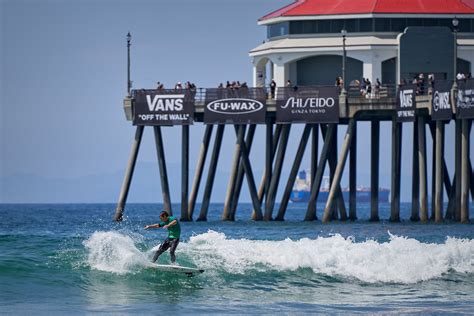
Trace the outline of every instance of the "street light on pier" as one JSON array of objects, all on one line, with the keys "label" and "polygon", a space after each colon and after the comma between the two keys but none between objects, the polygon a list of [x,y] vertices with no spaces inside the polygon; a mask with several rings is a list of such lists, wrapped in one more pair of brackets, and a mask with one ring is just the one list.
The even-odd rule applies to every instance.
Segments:
[{"label": "street light on pier", "polygon": [[454,80],[453,85],[453,89],[457,89],[457,36],[459,21],[456,16],[452,21],[453,28],[454,32],[454,66],[453,70],[454,74],[453,73]]},{"label": "street light on pier", "polygon": [[130,79],[130,53],[131,39],[132,37],[129,31],[127,35],[126,34],[127,44],[127,90],[129,98],[131,95],[131,91],[132,83]]},{"label": "street light on pier", "polygon": [[341,94],[345,95],[346,93],[346,88],[345,90],[346,82],[346,46],[345,46],[347,31],[346,29],[342,29],[341,32],[342,36],[343,48],[342,69],[342,80],[343,82],[342,87]]}]

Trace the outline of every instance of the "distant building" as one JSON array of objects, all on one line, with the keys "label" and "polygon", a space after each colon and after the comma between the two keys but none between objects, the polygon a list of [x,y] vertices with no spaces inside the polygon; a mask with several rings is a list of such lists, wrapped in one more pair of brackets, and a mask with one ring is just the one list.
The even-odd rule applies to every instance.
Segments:
[{"label": "distant building", "polygon": [[[342,75],[342,63],[343,47],[341,30],[346,30],[346,84],[355,79],[368,78],[374,83],[378,77],[385,84],[395,84],[403,79],[410,80],[419,73],[434,74],[436,79],[454,79],[455,36],[457,39],[457,72],[472,73],[474,61],[474,0],[299,0],[261,18],[257,23],[267,27],[267,41],[250,51],[254,67],[254,86],[268,85],[273,78],[279,86],[284,86],[288,79],[297,85],[333,85],[337,77]],[[458,22],[456,32],[452,22],[455,18]]]}]

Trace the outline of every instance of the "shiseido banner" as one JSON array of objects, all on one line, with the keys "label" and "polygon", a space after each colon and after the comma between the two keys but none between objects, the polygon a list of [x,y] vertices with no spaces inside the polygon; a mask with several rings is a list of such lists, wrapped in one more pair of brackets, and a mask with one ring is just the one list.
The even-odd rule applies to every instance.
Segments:
[{"label": "shiseido banner", "polygon": [[397,122],[411,122],[415,121],[416,97],[416,85],[404,85],[399,88],[397,96]]},{"label": "shiseido banner", "polygon": [[278,123],[335,123],[339,122],[339,98],[340,88],[336,87],[299,87],[298,89],[290,88],[278,88],[277,94],[276,121]]},{"label": "shiseido banner", "polygon": [[206,89],[206,99],[204,111],[204,123],[209,124],[256,124],[265,123],[266,105],[266,98],[265,91],[261,88],[246,88],[234,89],[221,88],[217,89]]},{"label": "shiseido banner", "polygon": [[474,118],[474,79],[469,79],[471,80],[463,81],[459,82],[458,86],[457,109],[456,107],[457,118],[462,119],[470,119]]},{"label": "shiseido banner", "polygon": [[193,123],[194,107],[194,96],[193,91],[187,90],[174,90],[136,90],[134,95],[133,120],[133,125],[189,125]]},{"label": "shiseido banner", "polygon": [[451,95],[452,81],[437,81],[433,90],[432,99],[432,107],[431,116],[432,120],[449,120],[452,118]]}]

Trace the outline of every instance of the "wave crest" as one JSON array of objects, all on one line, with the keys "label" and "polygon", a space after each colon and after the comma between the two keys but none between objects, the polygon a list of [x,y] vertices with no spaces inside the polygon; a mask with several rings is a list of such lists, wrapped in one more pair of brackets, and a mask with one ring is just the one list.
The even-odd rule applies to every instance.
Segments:
[{"label": "wave crest", "polygon": [[239,240],[227,239],[224,233],[210,232],[196,236],[190,238],[189,246],[192,250],[197,264],[206,268],[214,268],[218,267],[232,273],[246,273],[252,270],[264,271],[270,269],[281,271],[294,271],[301,268],[309,268],[315,273],[333,276],[340,276],[354,278],[370,283],[384,282],[399,283],[414,283],[439,277],[451,271],[463,273],[474,273],[474,240],[452,238],[448,237],[443,244],[435,244],[423,243],[415,239],[390,235],[389,242],[382,243],[372,240],[356,243],[352,237],[345,238],[339,234],[329,237],[319,237],[315,239],[304,238],[299,240],[265,241],[241,239]]}]

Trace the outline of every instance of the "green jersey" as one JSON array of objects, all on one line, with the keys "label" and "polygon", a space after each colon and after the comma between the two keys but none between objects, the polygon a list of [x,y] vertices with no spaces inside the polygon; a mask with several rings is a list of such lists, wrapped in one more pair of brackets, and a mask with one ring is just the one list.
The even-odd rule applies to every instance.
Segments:
[{"label": "green jersey", "polygon": [[181,231],[179,222],[176,217],[172,216],[169,216],[167,221],[165,222],[160,222],[160,227],[167,225],[173,221],[176,220],[176,224],[172,226],[168,227],[168,238],[180,238],[180,233]]}]

